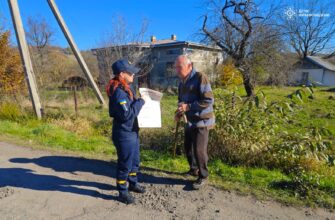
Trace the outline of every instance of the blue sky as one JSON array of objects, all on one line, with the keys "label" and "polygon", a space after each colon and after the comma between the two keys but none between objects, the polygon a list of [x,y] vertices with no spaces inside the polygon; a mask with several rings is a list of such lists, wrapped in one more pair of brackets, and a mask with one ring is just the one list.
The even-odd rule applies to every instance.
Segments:
[{"label": "blue sky", "polygon": [[[176,34],[178,40],[190,40],[197,41],[195,34],[199,33],[202,23],[202,17],[208,10],[205,0],[161,0],[157,1],[153,0],[55,0],[76,42],[80,49],[90,49],[100,46],[101,40],[105,37],[108,32],[112,31],[112,21],[118,16],[124,17],[127,22],[129,28],[134,32],[138,31],[142,23],[143,19],[147,19],[149,23],[147,35],[148,41],[150,35],[154,35],[159,39],[168,39],[172,34]],[[53,44],[59,45],[63,47],[68,47],[67,43],[61,32],[51,11],[48,6],[47,0],[18,0],[23,20],[25,22],[29,16],[43,16],[56,33]],[[0,0],[0,15],[6,19],[6,28],[13,30],[7,0]],[[286,2],[289,6],[310,0],[259,0],[262,4],[263,11],[265,12],[270,3],[282,3]],[[15,39],[13,36],[13,41],[15,44]],[[327,0],[331,2],[335,0]],[[333,17],[333,13],[329,11]]]},{"label": "blue sky", "polygon": [[[143,17],[149,21],[148,36],[153,35],[157,36],[157,39],[164,39],[169,38],[172,33],[176,34],[179,40],[192,40],[201,26],[202,22],[201,17],[205,12],[203,1],[199,0],[162,0],[160,1],[148,0],[55,0],[76,42],[80,49],[89,49],[97,46],[104,34],[112,30],[111,26],[113,17],[120,15],[124,17],[132,30],[136,31],[142,23]],[[46,0],[18,0],[23,21],[26,21],[27,17],[32,16],[43,16],[56,32],[55,43],[66,48],[67,43],[60,30],[49,8]],[[0,0],[0,13],[6,20],[6,24],[7,28],[12,29],[12,27],[7,0]]]}]

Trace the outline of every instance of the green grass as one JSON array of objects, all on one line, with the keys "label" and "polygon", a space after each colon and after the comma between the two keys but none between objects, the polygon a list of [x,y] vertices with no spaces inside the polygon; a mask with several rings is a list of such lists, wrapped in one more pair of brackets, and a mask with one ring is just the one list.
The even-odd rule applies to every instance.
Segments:
[{"label": "green grass", "polygon": [[17,137],[23,140],[30,141],[40,145],[50,146],[54,149],[63,150],[69,150],[77,152],[91,152],[97,154],[113,155],[116,149],[111,145],[109,140],[105,137],[99,136],[91,136],[87,138],[82,137],[72,132],[63,129],[56,126],[43,121],[33,120],[28,120],[22,123],[15,122],[3,120],[1,120],[0,127],[0,133],[8,136]]},{"label": "green grass", "polygon": [[[304,110],[299,112],[296,115],[296,120],[301,124],[296,124],[292,129],[297,132],[301,129],[305,130],[312,126],[323,127],[329,129],[335,135],[335,115],[331,115],[335,113],[335,99],[329,99],[329,96],[335,96],[335,92],[331,92],[327,91],[329,87],[314,88],[314,95],[315,99],[309,100],[302,104]],[[256,90],[259,91],[263,91],[269,101],[279,101],[288,100],[287,95],[291,94],[302,87],[285,87],[281,88],[271,87],[262,87]]]},{"label": "green grass", "polygon": [[162,125],[165,126],[173,126],[174,124],[174,112],[176,109],[177,102],[177,98],[176,96],[168,95],[164,95],[162,99],[161,106],[162,116]]},{"label": "green grass", "polygon": [[[58,118],[62,122],[64,115],[73,119],[74,115],[73,106],[60,104],[57,108],[46,107],[45,111],[48,118],[40,121],[28,117],[22,120],[14,120],[0,119],[0,139],[18,143],[26,143],[31,146],[38,146],[43,148],[74,153],[86,156],[107,159],[116,159],[115,150],[108,136],[111,127],[107,109],[99,108],[99,104],[91,100],[90,104],[86,104],[84,92],[79,92],[79,117],[88,121],[94,132],[87,136],[80,134],[75,130],[70,130],[65,126],[56,125],[49,119]],[[315,205],[331,208],[335,208],[335,170],[323,170],[324,174],[321,179],[319,188],[313,191],[314,196],[307,199],[296,197],[292,189],[275,186],[282,183],[289,182],[290,178],[278,170],[270,170],[262,168],[238,167],[228,165],[219,160],[211,160],[209,166],[211,183],[226,190],[234,190],[244,194],[251,194],[262,199],[267,199],[271,198],[284,203],[294,204]],[[164,95],[162,102],[162,121],[163,127],[159,129],[142,129],[144,146],[142,146],[141,155],[142,166],[149,168],[144,172],[153,172],[152,168],[159,175],[167,172],[180,178],[184,178],[179,174],[188,170],[188,165],[186,160],[182,155],[172,159],[169,149],[161,148],[154,150],[144,142],[146,134],[157,136],[157,145],[171,144],[173,137],[173,131],[175,124],[173,118],[177,100],[177,96]],[[335,101],[327,98],[335,93],[322,91],[326,88],[317,88],[315,92],[315,98],[303,104],[304,111],[298,112],[296,116],[296,123],[284,127],[292,132],[298,132],[308,129],[311,125],[315,125],[328,128],[335,134],[335,117],[327,116],[334,111]],[[295,91],[298,87],[285,87],[281,88],[267,87],[256,88],[265,92],[268,100],[287,100],[287,95]],[[71,94],[64,91],[56,92],[48,91],[47,99],[57,98],[49,101],[57,103],[72,99]],[[245,94],[243,89],[239,88],[239,95]]]}]

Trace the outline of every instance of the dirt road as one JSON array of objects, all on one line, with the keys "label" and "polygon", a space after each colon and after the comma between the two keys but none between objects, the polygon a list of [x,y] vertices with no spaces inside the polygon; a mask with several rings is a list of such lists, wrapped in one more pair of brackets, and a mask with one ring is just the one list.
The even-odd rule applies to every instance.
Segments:
[{"label": "dirt road", "polygon": [[161,219],[276,219],[335,219],[335,214],[322,209],[296,208],[284,206],[273,201],[261,202],[249,196],[240,196],[232,192],[226,192],[209,186],[200,191],[191,191],[188,181],[181,179],[173,178],[167,174],[163,176],[155,176],[147,174],[142,174],[142,181],[149,191],[144,195],[136,195],[137,205],[125,205],[117,201],[117,192],[115,188],[115,163],[99,160],[87,159],[68,155],[51,153],[47,151],[35,150],[28,147],[22,147],[6,143],[0,142],[0,219],[91,219]]}]

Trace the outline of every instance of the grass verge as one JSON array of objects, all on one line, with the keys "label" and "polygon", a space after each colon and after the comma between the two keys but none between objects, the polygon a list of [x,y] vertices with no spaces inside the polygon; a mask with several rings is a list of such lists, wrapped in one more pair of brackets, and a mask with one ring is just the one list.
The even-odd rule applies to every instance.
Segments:
[{"label": "grass verge", "polygon": [[[97,158],[107,160],[116,160],[115,150],[108,138],[98,135],[87,138],[82,137],[73,132],[61,128],[43,121],[33,120],[29,120],[22,123],[4,120],[0,120],[0,140],[40,149],[51,150],[54,152],[68,153],[91,158]],[[306,200],[295,196],[293,191],[288,188],[275,187],[280,183],[289,182],[290,178],[277,170],[269,170],[261,168],[236,167],[227,165],[218,160],[214,160],[209,163],[210,177],[211,184],[223,189],[236,191],[244,195],[253,195],[259,199],[266,200],[272,199],[290,205],[299,205],[318,206],[325,207],[330,209],[334,209],[334,194],[327,194],[322,191],[318,190],[313,193],[319,195],[313,199]],[[144,172],[158,175],[167,174],[180,178],[184,178],[181,173],[188,171],[187,160],[182,156],[178,156],[174,159],[168,154],[146,149],[141,151],[141,161]],[[334,178],[329,178],[322,179],[321,187],[335,190],[335,183]]]}]

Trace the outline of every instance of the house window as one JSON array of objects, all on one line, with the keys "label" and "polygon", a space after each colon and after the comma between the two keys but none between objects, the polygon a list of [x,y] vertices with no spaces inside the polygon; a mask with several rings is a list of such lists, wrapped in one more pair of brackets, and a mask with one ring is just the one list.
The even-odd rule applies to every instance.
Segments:
[{"label": "house window", "polygon": [[166,54],[169,55],[179,55],[180,53],[180,49],[179,48],[177,49],[170,49],[166,51]]}]

